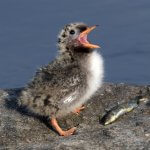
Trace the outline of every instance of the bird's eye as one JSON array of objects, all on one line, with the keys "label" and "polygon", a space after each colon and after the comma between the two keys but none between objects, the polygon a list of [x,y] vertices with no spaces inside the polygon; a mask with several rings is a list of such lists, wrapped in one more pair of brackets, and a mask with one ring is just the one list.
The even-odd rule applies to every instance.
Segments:
[{"label": "bird's eye", "polygon": [[75,31],[74,30],[70,30],[70,34],[73,34],[71,35],[75,34]]}]

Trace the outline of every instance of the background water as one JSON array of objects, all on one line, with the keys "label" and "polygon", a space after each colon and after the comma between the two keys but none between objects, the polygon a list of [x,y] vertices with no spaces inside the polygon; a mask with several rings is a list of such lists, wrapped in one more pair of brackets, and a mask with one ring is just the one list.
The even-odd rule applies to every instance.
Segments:
[{"label": "background water", "polygon": [[94,0],[90,1],[84,0],[73,0],[75,1],[67,0],[0,0],[0,88],[8,88],[24,86],[33,76],[35,71],[38,67],[47,63],[55,58],[57,52],[56,49],[56,37],[60,29],[66,24],[71,22],[80,21],[85,22],[90,25],[98,24],[101,26],[91,33],[90,36],[91,41],[98,44],[102,47],[100,50],[105,59],[105,82],[120,82],[140,84],[150,84],[150,40],[150,0],[123,0],[125,1],[117,0]]}]

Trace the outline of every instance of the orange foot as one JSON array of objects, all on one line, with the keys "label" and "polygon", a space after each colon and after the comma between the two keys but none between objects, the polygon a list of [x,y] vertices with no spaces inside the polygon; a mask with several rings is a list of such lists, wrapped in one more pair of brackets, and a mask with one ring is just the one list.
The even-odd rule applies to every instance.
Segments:
[{"label": "orange foot", "polygon": [[81,107],[75,109],[73,112],[74,113],[78,115],[79,115],[80,111],[81,111],[86,108],[85,107],[85,106],[82,105]]},{"label": "orange foot", "polygon": [[67,136],[71,135],[75,132],[76,128],[77,127],[74,127],[66,131],[63,131],[58,124],[56,118],[52,118],[51,120],[51,124],[54,129],[58,132],[60,136]]}]

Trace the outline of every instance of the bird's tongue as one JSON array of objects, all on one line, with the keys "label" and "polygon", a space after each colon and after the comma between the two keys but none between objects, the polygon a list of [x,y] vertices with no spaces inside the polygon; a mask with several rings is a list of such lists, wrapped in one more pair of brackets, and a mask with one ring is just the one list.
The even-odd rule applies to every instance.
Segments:
[{"label": "bird's tongue", "polygon": [[96,45],[89,43],[87,39],[87,35],[94,29],[97,27],[95,26],[93,26],[88,28],[80,34],[78,38],[79,42],[85,47],[92,49],[97,48],[101,48],[97,45]]},{"label": "bird's tongue", "polygon": [[80,42],[83,43],[89,43],[87,40],[87,35],[86,35],[82,37],[80,37]]}]

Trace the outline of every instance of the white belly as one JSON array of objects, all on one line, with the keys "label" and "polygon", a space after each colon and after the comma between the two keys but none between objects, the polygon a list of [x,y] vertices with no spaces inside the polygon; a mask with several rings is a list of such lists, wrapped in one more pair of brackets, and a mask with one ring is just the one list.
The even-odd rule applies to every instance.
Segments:
[{"label": "white belly", "polygon": [[104,72],[103,63],[103,59],[101,55],[99,53],[95,51],[89,58],[88,63],[88,70],[89,74],[87,76],[87,81],[88,87],[85,94],[82,99],[81,101],[84,103],[85,102],[99,89],[97,88],[100,88],[102,84],[103,80]]}]

